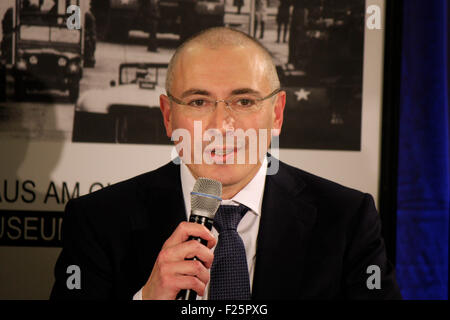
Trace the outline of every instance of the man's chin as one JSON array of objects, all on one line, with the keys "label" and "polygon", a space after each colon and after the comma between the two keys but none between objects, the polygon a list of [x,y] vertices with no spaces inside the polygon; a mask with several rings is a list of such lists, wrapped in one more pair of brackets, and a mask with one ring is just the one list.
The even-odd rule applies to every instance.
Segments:
[{"label": "man's chin", "polygon": [[232,185],[238,183],[246,178],[249,174],[253,173],[253,176],[256,172],[256,167],[260,166],[256,164],[204,164],[202,165],[189,165],[190,169],[196,178],[203,177],[215,180],[221,182],[223,186]]}]

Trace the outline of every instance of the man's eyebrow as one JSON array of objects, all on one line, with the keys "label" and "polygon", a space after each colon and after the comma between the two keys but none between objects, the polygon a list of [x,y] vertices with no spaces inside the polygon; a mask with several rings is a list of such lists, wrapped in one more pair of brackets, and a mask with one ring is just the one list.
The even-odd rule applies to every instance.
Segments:
[{"label": "man's eyebrow", "polygon": [[[197,95],[212,96],[212,94],[208,91],[203,89],[193,88],[185,91],[184,91],[180,97],[182,99],[188,96],[193,95]],[[256,94],[260,95],[260,92],[251,88],[238,88],[240,89],[235,89],[231,91],[231,95],[249,94]]]},{"label": "man's eyebrow", "polygon": [[231,92],[232,95],[247,94],[260,94],[260,92],[256,90],[249,88],[239,88],[241,89],[236,89]]},{"label": "man's eyebrow", "polygon": [[210,92],[207,91],[202,89],[192,88],[194,89],[190,89],[183,92],[180,98],[183,98],[192,95],[202,95],[209,96],[211,95]]}]

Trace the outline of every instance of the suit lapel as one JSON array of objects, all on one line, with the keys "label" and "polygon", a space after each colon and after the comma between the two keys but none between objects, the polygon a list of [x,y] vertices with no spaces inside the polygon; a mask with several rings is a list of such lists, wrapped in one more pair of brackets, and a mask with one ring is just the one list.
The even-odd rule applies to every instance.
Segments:
[{"label": "suit lapel", "polygon": [[[170,235],[173,231],[173,224],[177,225],[181,220],[186,220],[185,211],[184,200],[182,192],[180,174],[180,168],[171,162],[166,165],[153,172],[152,176],[147,178],[141,179],[138,189],[138,198],[142,201],[144,208],[148,214],[143,216],[146,221],[145,225],[157,225],[158,229],[170,230]],[[161,218],[166,224],[159,223]]]},{"label": "suit lapel", "polygon": [[141,214],[135,217],[133,223],[135,247],[138,251],[139,264],[141,267],[141,272],[145,275],[144,279],[147,279],[153,267],[154,262],[165,241],[173,232],[178,224],[186,219],[184,200],[182,195],[179,166],[170,163],[143,177],[138,185],[138,193],[137,197],[142,205]]},{"label": "suit lapel", "polygon": [[307,250],[311,231],[316,219],[316,208],[304,200],[301,192],[305,185],[303,181],[295,180],[287,171],[282,162],[276,175],[266,177],[260,225],[258,234],[256,260],[252,292],[252,299],[291,299],[300,297],[305,254]]}]

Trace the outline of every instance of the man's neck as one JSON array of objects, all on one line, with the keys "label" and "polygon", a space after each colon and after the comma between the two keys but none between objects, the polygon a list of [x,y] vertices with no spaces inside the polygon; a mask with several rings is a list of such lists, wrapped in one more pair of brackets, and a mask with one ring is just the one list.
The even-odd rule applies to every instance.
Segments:
[{"label": "man's neck", "polygon": [[[260,169],[263,162],[262,162],[258,160],[258,162],[247,175],[246,177],[235,183],[231,184],[223,184],[222,182],[222,199],[227,200],[231,199],[243,189],[257,174]],[[186,166],[190,173],[194,179],[199,179],[189,166]]]},{"label": "man's neck", "polygon": [[245,179],[240,180],[240,181],[234,184],[224,185],[222,187],[222,199],[227,200],[227,199],[231,199],[238,193],[255,177],[259,170],[261,166],[261,162],[259,162],[257,166],[255,166]]}]

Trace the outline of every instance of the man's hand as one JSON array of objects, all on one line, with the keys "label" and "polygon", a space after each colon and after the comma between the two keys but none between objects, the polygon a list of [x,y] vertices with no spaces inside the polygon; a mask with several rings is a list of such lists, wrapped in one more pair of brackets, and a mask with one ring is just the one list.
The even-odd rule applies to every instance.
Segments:
[{"label": "man's hand", "polygon": [[[199,296],[203,295],[210,276],[208,270],[211,266],[213,261],[213,254],[210,249],[215,246],[216,240],[210,231],[204,226],[199,224],[188,222],[181,222],[176,229],[164,244],[158,256],[150,276],[142,291],[142,296],[143,300],[151,300],[158,299],[171,300],[175,299],[179,291],[183,289],[193,289]],[[190,236],[199,237],[208,242],[206,246],[195,240],[186,241]],[[184,259],[196,257],[200,260],[186,260]]]}]

